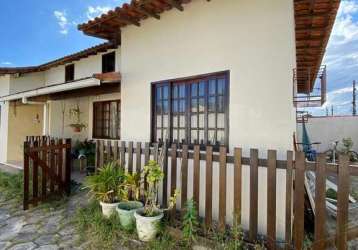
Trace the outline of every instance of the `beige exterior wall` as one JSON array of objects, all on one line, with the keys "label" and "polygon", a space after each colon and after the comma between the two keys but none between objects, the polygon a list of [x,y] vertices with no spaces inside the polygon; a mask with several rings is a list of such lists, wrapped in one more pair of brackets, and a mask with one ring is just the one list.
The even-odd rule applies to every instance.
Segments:
[{"label": "beige exterior wall", "polygon": [[42,135],[43,121],[43,105],[18,105],[10,104],[8,115],[8,139],[9,137],[7,148],[7,162],[15,162],[15,163],[23,161],[23,144],[25,140],[26,136],[32,135],[33,136],[38,136]]},{"label": "beige exterior wall", "polygon": [[[160,21],[152,18],[142,21],[140,27],[128,26],[122,29],[122,115],[121,124],[123,140],[150,141],[151,82],[228,70],[230,71],[230,125],[230,149],[236,146],[243,147],[245,156],[247,156],[250,148],[259,148],[261,157],[266,157],[266,149],[278,149],[278,158],[284,158],[287,151],[293,148],[292,135],[295,130],[295,116],[292,100],[292,70],[295,66],[295,47],[293,2],[284,0],[266,1],[239,0],[235,1],[227,0],[216,1],[194,0],[191,4],[185,5],[185,12],[175,10],[163,13]],[[278,177],[277,220],[278,236],[284,237],[285,185],[285,175],[279,172]],[[260,190],[259,197],[259,233],[266,233],[266,169],[261,169],[259,175]],[[243,226],[248,229],[249,211],[249,170],[244,167],[243,200]],[[233,174],[228,170],[227,215],[229,220],[232,214],[232,193]],[[216,198],[218,188],[214,188],[213,193]],[[204,199],[205,192],[201,192],[201,199]],[[214,187],[219,183],[214,179]],[[205,184],[202,178],[201,187]],[[205,212],[201,206],[201,213]]]},{"label": "beige exterior wall", "polygon": [[44,86],[44,73],[42,72],[35,72],[37,73],[32,73],[24,74],[18,77],[14,75],[10,75],[10,94],[16,93],[33,89],[38,88]]},{"label": "beige exterior wall", "polygon": [[[79,140],[92,139],[93,123],[93,102],[99,101],[112,100],[116,100],[120,99],[120,93],[110,94],[71,99],[67,99],[62,101],[52,101],[48,104],[49,106],[49,120],[48,131],[49,135],[56,137],[67,138],[72,138],[74,141]],[[79,133],[75,133],[69,125],[70,124],[76,121],[70,118],[69,111],[71,109],[76,108],[78,102],[78,104],[82,113],[81,116],[81,122],[86,124],[87,128],[83,130]]]},{"label": "beige exterior wall", "polygon": [[[4,163],[6,161],[7,155],[7,145],[6,147],[8,140],[8,118],[9,104],[7,103],[1,103],[0,101],[0,142],[1,140],[0,147],[0,163]],[[10,91],[10,76],[8,75],[2,75],[4,76],[0,76],[0,94],[1,96],[8,95]]]},{"label": "beige exterior wall", "polygon": [[[317,117],[309,118],[306,124],[307,131],[310,139],[312,143],[317,142],[322,144],[313,147],[319,152],[324,152],[332,148],[332,143],[339,140],[339,146],[343,146],[342,141],[343,138],[351,138],[354,144],[353,146],[353,150],[358,152],[358,116],[349,116],[341,117],[343,116],[332,117]],[[297,127],[297,136],[298,142],[302,142],[302,124],[298,122]]]}]

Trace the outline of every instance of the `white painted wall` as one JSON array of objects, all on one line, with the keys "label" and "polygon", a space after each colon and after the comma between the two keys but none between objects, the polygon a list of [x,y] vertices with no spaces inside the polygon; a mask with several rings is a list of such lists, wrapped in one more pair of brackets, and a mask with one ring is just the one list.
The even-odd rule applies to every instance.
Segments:
[{"label": "white painted wall", "polygon": [[38,88],[44,86],[44,73],[42,72],[34,72],[36,73],[31,73],[20,75],[22,76],[16,77],[15,75],[11,75],[10,78],[10,94],[16,93],[33,89]]},{"label": "white painted wall", "polygon": [[[278,150],[278,158],[284,158],[287,151],[293,148],[292,135],[295,130],[295,116],[292,100],[292,70],[295,66],[295,46],[293,1],[279,0],[274,1],[226,0],[217,1],[195,0],[184,6],[185,12],[174,10],[162,14],[160,21],[152,18],[142,21],[140,27],[128,26],[122,29],[121,67],[122,79],[122,115],[121,124],[123,140],[150,141],[150,114],[151,110],[150,89],[151,82],[169,79],[185,77],[226,70],[230,70],[230,147],[238,146],[243,147],[245,156],[247,156],[251,147],[259,148],[261,157],[266,157],[266,150],[270,148]],[[285,175],[279,172],[278,177],[277,221],[278,235],[282,238],[284,234],[285,188]],[[259,232],[266,233],[266,170],[260,170],[259,219]],[[243,226],[248,229],[249,172],[244,169],[243,206]],[[227,193],[229,207],[227,213],[230,219],[232,208],[232,192]],[[228,171],[228,187],[232,187],[232,173]],[[213,189],[214,197],[218,197],[217,189]],[[204,196],[206,192],[201,192],[201,200]]]},{"label": "white painted wall", "polygon": [[[340,146],[342,146],[342,138],[351,138],[354,144],[353,146],[353,150],[358,152],[358,116],[337,116],[335,117],[329,116],[327,117],[315,117],[309,118],[306,124],[307,131],[311,142],[318,142],[322,143],[318,146],[313,147],[319,152],[324,152],[327,150],[332,148],[332,142],[339,141]],[[302,142],[302,125],[300,122],[297,126],[297,136],[298,142]]]},{"label": "white painted wall", "polygon": [[[0,101],[0,142],[1,140],[0,147],[0,163],[2,163],[6,162],[7,154],[8,131],[8,121],[9,107],[9,103],[1,103]],[[0,94],[1,96],[8,95],[10,91],[10,75],[2,75],[4,76],[0,76]]]}]

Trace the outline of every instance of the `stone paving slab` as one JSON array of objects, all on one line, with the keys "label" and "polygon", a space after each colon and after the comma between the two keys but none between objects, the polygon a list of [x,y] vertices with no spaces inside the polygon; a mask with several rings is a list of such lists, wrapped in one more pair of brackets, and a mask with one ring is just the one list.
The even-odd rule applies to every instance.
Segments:
[{"label": "stone paving slab", "polygon": [[6,200],[0,195],[0,250],[26,250],[39,249],[43,250],[72,249],[85,249],[88,242],[80,242],[80,238],[73,225],[72,219],[75,214],[77,207],[82,206],[87,203],[87,197],[83,192],[79,192],[55,208],[48,205],[43,205],[23,212],[21,204],[16,200]]}]

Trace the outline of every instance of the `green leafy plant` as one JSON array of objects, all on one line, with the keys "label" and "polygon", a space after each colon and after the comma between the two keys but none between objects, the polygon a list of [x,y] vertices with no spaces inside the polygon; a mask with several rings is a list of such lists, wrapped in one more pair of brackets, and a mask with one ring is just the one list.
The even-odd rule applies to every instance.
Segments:
[{"label": "green leafy plant", "polygon": [[82,141],[76,141],[75,146],[74,144],[73,151],[74,157],[78,158],[81,155],[85,155],[87,159],[87,164],[91,166],[94,166],[95,162],[95,154],[96,146],[94,142],[89,140],[86,140]]},{"label": "green leafy plant", "polygon": [[[145,193],[146,201],[144,208],[144,216],[152,217],[158,214],[159,207],[158,202],[158,197],[159,183],[164,179],[164,173],[161,169],[160,165],[155,161],[151,160],[144,168],[143,174],[146,181],[148,185],[148,189]],[[176,199],[178,195],[178,191],[176,189],[173,197],[170,197],[169,202],[169,207],[166,209],[168,210],[172,209],[176,203]]]},{"label": "green leafy plant", "polygon": [[112,162],[107,164],[100,168],[97,174],[90,176],[86,177],[84,186],[89,189],[89,195],[98,200],[107,203],[114,203],[127,197],[127,191],[124,185],[125,177],[125,173],[124,169],[114,162]]},{"label": "green leafy plant", "polygon": [[141,174],[139,173],[126,173],[125,176],[125,180],[123,184],[124,186],[124,195],[125,195],[124,199],[128,201],[130,194],[134,200],[139,200],[140,198],[140,192],[141,178]]},{"label": "green leafy plant", "polygon": [[194,241],[195,243],[199,224],[198,217],[198,213],[196,207],[195,201],[193,199],[189,199],[185,205],[185,214],[183,220],[183,237],[184,241],[187,246],[191,246]]},{"label": "green leafy plant", "polygon": [[343,138],[342,141],[343,147],[341,148],[341,152],[345,154],[347,154],[352,150],[353,146],[353,142],[351,138]]},{"label": "green leafy plant", "polygon": [[328,190],[327,188],[326,195],[327,197],[334,200],[337,200],[337,193],[334,189],[330,188]]},{"label": "green leafy plant", "polygon": [[1,195],[3,195],[5,199],[11,199],[15,198],[19,200],[21,200],[23,195],[23,174],[21,173],[12,174],[0,171],[0,191]]},{"label": "green leafy plant", "polygon": [[238,222],[237,217],[237,216],[235,213],[233,220],[233,225],[230,231],[229,238],[230,239],[226,242],[226,246],[225,249],[230,250],[239,250],[244,249],[243,232],[241,227]]}]

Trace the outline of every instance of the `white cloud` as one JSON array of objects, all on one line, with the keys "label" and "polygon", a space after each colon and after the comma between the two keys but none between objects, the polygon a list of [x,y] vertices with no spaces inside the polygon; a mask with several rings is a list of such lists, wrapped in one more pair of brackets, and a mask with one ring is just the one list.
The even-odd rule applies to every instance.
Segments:
[{"label": "white cloud", "polygon": [[109,6],[88,6],[86,13],[87,18],[90,20],[94,19],[95,17],[99,16],[104,13],[106,13],[110,10],[113,9]]},{"label": "white cloud", "polygon": [[68,33],[68,29],[69,23],[67,17],[66,11],[60,11],[56,10],[55,12],[54,10],[54,15],[58,22],[59,27],[60,25],[60,30],[59,32],[64,35],[67,35]]},{"label": "white cloud", "polygon": [[12,62],[4,61],[6,62],[1,62],[2,65],[7,65],[8,66],[14,64]]},{"label": "white cloud", "polygon": [[340,8],[338,12],[337,17],[332,33],[331,41],[331,45],[337,45],[344,44],[348,43],[352,41],[358,40],[358,21],[352,17],[358,12],[358,2],[351,0],[347,0],[341,2]]}]

